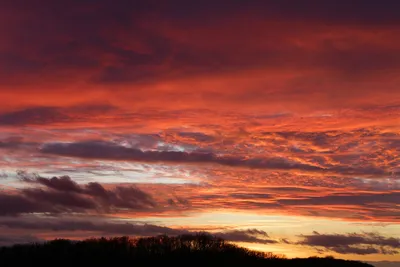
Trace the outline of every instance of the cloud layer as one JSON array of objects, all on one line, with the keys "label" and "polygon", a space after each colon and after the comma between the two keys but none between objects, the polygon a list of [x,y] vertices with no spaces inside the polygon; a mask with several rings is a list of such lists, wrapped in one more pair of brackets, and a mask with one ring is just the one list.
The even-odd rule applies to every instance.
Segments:
[{"label": "cloud layer", "polygon": [[392,237],[391,238],[387,238],[375,233],[366,233],[360,234],[354,233],[345,235],[341,234],[320,234],[315,232],[311,235],[307,235],[301,236],[305,239],[299,243],[301,244],[315,247],[319,247],[342,254],[359,254],[361,255],[383,253],[381,254],[398,254],[400,247],[400,239]]},{"label": "cloud layer", "polygon": [[[389,243],[399,237],[400,199],[400,78],[400,4],[393,0],[319,1],[315,0],[247,1],[198,1],[120,0],[117,5],[111,0],[85,1],[43,0],[40,5],[22,0],[3,3],[0,12],[0,90],[0,218],[13,241],[50,238],[50,234],[81,237],[89,233],[140,234],[175,233],[195,228],[208,229],[216,220],[220,222],[218,234],[234,241],[245,241],[308,256],[318,248],[321,253],[350,258],[399,261],[398,248]],[[264,231],[270,224],[258,228],[265,217],[282,222],[289,216],[302,222],[290,227],[286,236],[276,227],[268,238]],[[13,227],[8,216],[57,219],[48,223],[13,221],[20,228]],[[320,230],[318,221],[329,221],[336,234],[327,234]],[[249,215],[256,216],[226,232],[220,229]],[[117,224],[110,220],[141,219],[149,224]],[[61,221],[64,216],[89,217],[88,221]],[[216,212],[212,220],[193,219]],[[9,242],[0,230],[0,244]],[[363,230],[351,228],[353,223],[360,224]],[[98,223],[91,216],[97,216],[103,220]],[[236,213],[233,219],[225,213]],[[375,230],[382,235],[369,234]],[[29,230],[36,229],[34,237]]]},{"label": "cloud layer", "polygon": [[54,177],[50,179],[39,177],[30,178],[22,176],[21,181],[41,185],[45,188],[38,187],[21,189],[16,192],[2,192],[0,196],[2,203],[0,206],[0,215],[14,215],[30,213],[48,213],[52,214],[76,212],[103,212],[107,213],[125,209],[132,210],[139,210],[155,208],[157,204],[150,195],[133,186],[129,187],[117,187],[112,190],[105,189],[101,184],[94,182],[81,186],[74,182],[68,176]]}]

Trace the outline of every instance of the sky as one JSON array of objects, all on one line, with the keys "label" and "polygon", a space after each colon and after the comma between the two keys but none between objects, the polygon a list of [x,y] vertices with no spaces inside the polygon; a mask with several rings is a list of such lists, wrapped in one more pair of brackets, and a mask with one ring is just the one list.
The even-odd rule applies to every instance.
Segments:
[{"label": "sky", "polygon": [[207,231],[243,246],[293,257],[324,256],[375,262],[377,266],[393,266],[400,263],[400,4],[397,0],[355,0],[351,1],[315,0],[244,1],[238,0],[167,1],[147,0],[58,0],[3,0],[0,6],[0,245],[47,240],[57,238],[81,239],[98,236],[180,234]]}]

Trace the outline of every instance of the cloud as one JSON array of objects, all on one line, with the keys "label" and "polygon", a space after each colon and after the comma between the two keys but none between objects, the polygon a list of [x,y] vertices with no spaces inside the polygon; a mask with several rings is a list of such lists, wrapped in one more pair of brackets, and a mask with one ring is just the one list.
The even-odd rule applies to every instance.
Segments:
[{"label": "cloud", "polygon": [[291,162],[283,158],[252,158],[248,159],[231,156],[219,156],[213,153],[170,151],[143,151],[139,149],[122,146],[114,143],[102,141],[82,141],[84,142],[64,143],[49,143],[45,144],[40,148],[40,152],[47,154],[51,154],[63,156],[93,159],[123,160],[143,162],[199,163],[213,163],[233,167],[243,167],[261,169],[302,169],[308,171],[315,171],[321,168],[314,166],[295,162]]},{"label": "cloud", "polygon": [[60,112],[58,108],[50,107],[39,107],[35,108],[30,108],[23,110],[0,114],[0,124],[5,125],[14,125],[35,124],[45,124],[57,122],[62,122],[68,120],[69,118],[68,116]]},{"label": "cloud", "polygon": [[333,251],[342,254],[357,254],[361,255],[374,254],[386,254],[391,255],[400,253],[400,239],[392,237],[385,237],[375,233],[365,233],[357,234],[359,233],[343,234],[319,234],[317,231],[310,235],[302,235],[303,240],[298,243],[304,245],[327,249],[329,251]]},{"label": "cloud", "polygon": [[8,246],[16,244],[35,243],[40,243],[44,241],[44,240],[34,236],[30,235],[15,235],[5,234],[1,234],[0,237],[0,247],[4,246]]},{"label": "cloud", "polygon": [[13,215],[25,213],[46,212],[56,212],[53,206],[48,203],[41,203],[23,196],[19,195],[6,194],[3,190],[0,194],[0,216],[9,215]]},{"label": "cloud", "polygon": [[34,125],[47,125],[57,123],[75,122],[86,121],[90,116],[103,115],[114,111],[116,108],[110,105],[102,104],[103,105],[88,104],[86,105],[79,105],[67,107],[31,107],[24,109],[8,112],[0,114],[0,125],[9,126]]},{"label": "cloud", "polygon": [[106,190],[101,184],[94,182],[89,183],[83,186],[79,186],[68,177],[66,176],[60,178],[54,177],[49,180],[44,179],[40,177],[36,179],[36,182],[46,185],[47,187],[55,189],[59,191],[71,191],[75,193],[92,197],[99,201],[106,207],[112,207],[132,209],[138,209],[151,208],[157,205],[154,199],[148,194],[133,186],[128,187],[118,186],[113,190]]},{"label": "cloud", "polygon": [[27,144],[23,142],[23,138],[21,137],[13,136],[15,137],[11,137],[0,140],[0,149],[16,149],[24,145],[26,145]]},{"label": "cloud", "polygon": [[369,205],[384,203],[391,204],[398,204],[400,197],[400,193],[396,191],[392,192],[388,192],[380,193],[370,193],[348,194],[343,194],[322,196],[294,199],[283,199],[278,201],[278,203],[285,205],[301,206],[302,205],[317,205],[321,206],[332,205],[358,205],[362,206]]},{"label": "cloud", "polygon": [[[377,254],[394,254],[391,252],[389,253],[385,250],[372,247],[371,246],[367,247],[360,248],[358,247],[343,246],[341,247],[336,247],[331,249],[331,250],[340,254],[356,254],[360,255]],[[396,253],[395,250],[394,253]]]},{"label": "cloud", "polygon": [[[106,0],[88,3],[69,3],[67,8],[64,0],[57,2],[46,1],[46,11],[30,4],[25,10],[20,3],[9,4],[2,14],[12,31],[4,42],[4,70],[10,65],[14,75],[4,75],[3,83],[21,83],[34,80],[42,83],[39,76],[57,77],[70,83],[76,80],[105,85],[149,83],[192,76],[206,76],[258,69],[301,69],[324,70],[343,73],[359,73],[364,71],[397,70],[400,62],[396,54],[397,49],[387,49],[389,45],[377,36],[369,46],[369,33],[372,29],[360,27],[368,24],[373,25],[392,37],[390,30],[398,21],[398,4],[390,1],[380,5],[360,0],[353,6],[341,3],[320,3],[316,1],[297,2],[288,0],[278,3],[274,1],[249,1],[244,4],[239,1],[222,1],[217,4],[208,0],[198,4],[189,4],[183,1],[173,1],[167,6],[158,1],[123,1],[117,6]],[[260,90],[255,98],[267,99]],[[310,83],[316,82],[314,75],[305,79]],[[296,27],[286,23],[289,19],[296,21]],[[24,49],[24,44],[30,41],[31,49]],[[76,74],[71,81],[70,73]],[[363,37],[359,39],[352,31]],[[399,41],[391,38],[393,44]],[[204,17],[210,18],[206,24]],[[31,23],[26,25],[27,17]],[[333,34],[322,34],[327,31]],[[271,20],[265,21],[266,16]]]},{"label": "cloud", "polygon": [[222,238],[226,240],[237,242],[259,243],[264,244],[271,244],[278,243],[278,241],[271,239],[270,238],[268,234],[264,231],[255,229],[249,229],[247,230],[235,230],[224,232],[219,233],[215,233],[215,235]]},{"label": "cloud", "polygon": [[369,261],[368,263],[376,267],[395,267],[399,266],[400,262],[400,261]]},{"label": "cloud", "polygon": [[195,141],[208,143],[209,142],[215,141],[215,138],[212,136],[199,132],[178,132],[177,135],[184,138],[191,139],[195,140]]},{"label": "cloud", "polygon": [[[15,231],[31,230],[36,233],[73,232],[86,232],[86,236],[90,236],[94,234],[101,236],[121,235],[134,236],[145,236],[168,235],[173,236],[178,235],[193,234],[198,233],[182,228],[173,228],[151,224],[145,224],[138,222],[133,223],[127,222],[125,223],[112,221],[102,218],[98,218],[97,221],[92,220],[53,218],[45,218],[25,217],[26,218],[0,218],[0,226],[5,227],[10,230]],[[256,229],[247,229],[243,230],[232,230],[208,232],[208,233],[232,242],[237,242],[258,243],[267,244],[278,243],[278,241],[270,238],[268,234],[264,231]]]},{"label": "cloud", "polygon": [[[291,18],[309,21],[329,22],[333,24],[340,24],[344,23],[349,24],[355,23],[360,24],[366,23],[371,24],[379,24],[383,23],[387,24],[399,22],[398,16],[399,14],[398,9],[400,6],[396,1],[388,0],[381,2],[384,4],[378,5],[374,0],[356,0],[353,5],[343,2],[336,3],[332,2],[322,2],[315,0],[308,0],[300,2],[293,0],[285,0],[277,2],[272,0],[260,1],[250,1],[243,3],[240,1],[220,1],[216,3],[210,0],[206,0],[201,4],[197,3],[189,7],[185,1],[173,1],[174,4],[170,6],[164,6],[161,8],[172,13],[170,14],[178,18],[187,19],[191,18],[198,19],[197,16],[207,14],[211,16],[224,15],[240,11],[240,9],[247,11],[252,11],[252,15],[268,15],[275,18]],[[176,6],[174,5],[181,5],[182,9],[173,10]]]},{"label": "cloud", "polygon": [[22,72],[37,72],[45,66],[45,63],[39,61],[27,59],[20,55],[9,53],[5,53],[1,51],[0,52],[0,62],[1,60],[0,69],[3,76],[4,74],[8,76],[18,75]]},{"label": "cloud", "polygon": [[338,173],[348,175],[390,175],[391,173],[384,169],[373,166],[350,166],[334,164],[327,164],[324,166],[318,166],[319,164],[298,161],[288,157],[269,156],[264,158],[260,157],[241,157],[234,155],[218,155],[212,152],[201,152],[196,150],[191,152],[173,151],[142,150],[138,148],[119,145],[113,142],[101,141],[83,141],[79,142],[59,143],[46,143],[41,146],[40,153],[57,155],[69,157],[76,157],[90,159],[123,160],[127,161],[146,162],[192,163],[200,163],[217,164],[232,167],[238,167],[260,169],[293,170],[301,170],[307,172]]},{"label": "cloud", "polygon": [[[154,199],[175,191],[183,200],[169,198],[165,204],[174,208],[191,203],[189,211],[217,209],[243,210],[266,214],[305,215],[363,221],[397,222],[400,218],[398,189],[400,140],[398,133],[400,59],[399,2],[394,0],[375,1],[371,0],[340,1],[294,0],[238,1],[234,0],[198,1],[120,0],[117,5],[111,0],[86,1],[42,0],[41,5],[21,0],[5,2],[0,11],[0,36],[7,36],[0,39],[0,132],[1,166],[6,170],[24,168],[52,175],[77,174],[86,184],[78,184],[67,177],[34,178],[22,185],[34,187],[0,191],[0,215],[22,215],[28,213],[97,213],[157,211],[165,206]],[[137,180],[154,183],[131,188],[123,186],[111,189],[99,183],[86,183],[88,172],[94,170],[100,175],[93,178],[115,182]],[[374,244],[360,246],[341,246],[337,251],[362,254],[382,249]],[[155,181],[169,182],[177,178],[187,184],[180,186],[154,184]],[[15,182],[11,176],[3,184],[7,188]],[[156,192],[150,195],[144,189],[147,185]]]},{"label": "cloud", "polygon": [[0,198],[2,201],[0,205],[0,215],[15,215],[29,213],[51,213],[56,214],[60,213],[79,212],[89,212],[87,211],[109,213],[118,210],[146,210],[155,208],[157,205],[156,201],[150,195],[135,187],[128,187],[118,186],[111,190],[105,189],[101,184],[94,182],[83,185],[79,185],[67,176],[59,177],[54,177],[49,179],[38,176],[30,177],[22,176],[21,181],[44,186],[44,188],[35,187],[33,188],[23,188],[16,192],[10,193],[3,191],[0,194]]},{"label": "cloud", "polygon": [[84,196],[77,194],[65,192],[44,190],[34,188],[36,189],[23,189],[23,196],[36,202],[41,203],[48,203],[49,206],[51,202],[52,203],[66,209],[76,210],[88,210],[96,208],[96,204],[90,199],[84,197]]},{"label": "cloud", "polygon": [[150,224],[134,223],[124,223],[108,222],[101,218],[96,222],[91,220],[73,219],[37,219],[21,218],[19,219],[6,219],[0,221],[1,226],[11,229],[23,229],[35,231],[43,231],[58,232],[65,231],[72,232],[76,231],[97,232],[101,235],[120,235],[143,236],[151,236],[164,234],[171,235],[187,234],[189,231],[181,229],[175,229],[167,227]]},{"label": "cloud", "polygon": [[44,185],[49,188],[54,189],[58,191],[72,192],[79,193],[82,191],[80,186],[75,182],[71,180],[71,178],[67,176],[55,177],[50,178],[50,179],[38,176],[34,177],[33,179],[23,173],[20,173],[20,177],[22,181],[26,182],[37,183]]}]

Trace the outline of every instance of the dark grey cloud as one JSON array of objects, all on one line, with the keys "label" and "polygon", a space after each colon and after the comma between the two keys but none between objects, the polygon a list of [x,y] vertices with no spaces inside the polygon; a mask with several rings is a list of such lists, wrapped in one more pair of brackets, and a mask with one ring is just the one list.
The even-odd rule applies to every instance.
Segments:
[{"label": "dark grey cloud", "polygon": [[211,142],[215,140],[215,137],[199,132],[178,132],[177,134],[181,137],[192,139],[199,142]]},{"label": "dark grey cloud", "polygon": [[340,247],[336,247],[329,249],[336,252],[340,254],[356,254],[360,255],[377,254],[392,255],[400,253],[396,250],[383,248],[382,247],[378,248],[373,246],[359,247],[344,246]]},{"label": "dark grey cloud", "polygon": [[244,2],[239,0],[230,1],[226,0],[215,2],[211,0],[207,0],[200,3],[195,3],[191,5],[183,0],[176,0],[170,5],[162,5],[163,10],[171,12],[171,16],[184,19],[192,18],[198,19],[200,15],[207,15],[211,16],[225,15],[233,12],[248,11],[252,11],[253,15],[261,14],[281,18],[290,18],[308,21],[318,21],[322,23],[338,24],[342,23],[373,24],[390,24],[399,23],[399,12],[400,4],[395,0],[386,0],[382,1],[372,0],[356,0],[351,3],[347,2],[328,0],[330,1],[307,0],[303,1],[289,0],[276,1],[272,0],[260,1],[253,0]]},{"label": "dark grey cloud", "polygon": [[19,229],[37,231],[36,230],[57,232],[62,231],[78,231],[99,232],[99,235],[122,235],[145,236],[151,236],[164,234],[171,235],[189,234],[189,231],[182,229],[175,229],[167,227],[150,224],[134,223],[126,223],[108,222],[103,219],[98,219],[99,223],[92,220],[66,219],[49,218],[45,219],[25,218],[8,218],[0,221],[0,225],[12,229]]},{"label": "dark grey cloud", "polygon": [[368,263],[376,267],[396,267],[400,266],[400,261],[369,261]]},{"label": "dark grey cloud", "polygon": [[71,192],[80,193],[81,189],[79,185],[75,182],[71,180],[71,178],[67,176],[55,177],[50,178],[50,179],[38,176],[34,177],[33,179],[29,177],[20,175],[19,176],[21,180],[25,182],[38,183],[44,185],[49,188],[54,189],[58,191]]},{"label": "dark grey cloud", "polygon": [[[208,0],[195,3],[179,0],[171,1],[167,4],[160,0],[140,1],[120,0],[118,6],[111,0],[91,1],[55,1],[44,0],[39,7],[21,0],[7,3],[3,8],[5,13],[14,15],[14,20],[10,22],[7,41],[10,47],[0,53],[0,64],[2,83],[17,83],[60,70],[89,70],[94,74],[88,81],[107,84],[119,83],[150,82],[159,79],[196,74],[222,72],[261,67],[304,66],[318,66],[342,72],[356,73],[361,71],[399,69],[400,63],[397,51],[385,51],[377,47],[364,45],[345,49],[327,41],[322,50],[309,52],[295,45],[266,47],[262,52],[244,48],[232,42],[233,51],[223,48],[204,49],[187,44],[152,26],[169,22],[179,28],[192,28],[194,32],[200,32],[199,28],[214,28],[223,36],[227,29],[218,27],[221,23],[220,19],[235,18],[252,29],[251,33],[255,36],[265,30],[256,28],[251,22],[253,18],[289,21],[305,22],[314,25],[353,25],[396,26],[400,23],[399,4],[394,0],[356,0],[349,4],[347,2],[310,0],[301,2],[293,0],[275,1],[214,1]],[[138,41],[144,49],[122,45],[115,41],[120,32]],[[105,56],[114,58],[117,64],[102,61]],[[24,49],[26,43],[30,43],[30,49]],[[283,44],[283,39],[275,42]],[[23,18],[29,18],[28,24]],[[277,36],[272,34],[271,39]]]},{"label": "dark grey cloud", "polygon": [[193,152],[171,151],[144,150],[134,147],[128,147],[117,144],[113,142],[99,141],[80,141],[82,142],[64,143],[47,143],[42,145],[40,152],[47,154],[51,154],[69,157],[76,157],[94,159],[119,160],[145,162],[159,162],[182,163],[201,163],[216,164],[233,167],[237,167],[261,169],[276,169],[285,170],[294,169],[306,171],[312,171],[330,173],[338,173],[348,175],[391,175],[386,170],[373,166],[353,166],[331,165],[327,164],[323,167],[309,164],[292,161],[288,159],[276,157],[264,158],[246,158],[232,155],[218,155],[212,152],[202,152],[194,150]]},{"label": "dark grey cloud", "polygon": [[0,64],[0,69],[2,73],[2,75],[17,75],[21,72],[36,72],[43,67],[44,67],[45,63],[38,61],[32,60],[25,58],[20,55],[16,54],[6,53],[0,51],[0,62],[3,64]]},{"label": "dark grey cloud", "polygon": [[16,149],[20,147],[28,144],[23,142],[23,138],[18,136],[13,136],[15,137],[10,137],[0,140],[0,149]]},{"label": "dark grey cloud", "polygon": [[23,196],[36,202],[41,203],[48,203],[49,206],[52,203],[63,208],[67,208],[73,210],[80,209],[84,210],[95,209],[96,205],[94,201],[81,195],[67,192],[53,191],[39,189],[35,188],[36,189],[23,189]]},{"label": "dark grey cloud", "polygon": [[94,182],[83,185],[79,185],[67,176],[59,177],[54,177],[49,179],[38,176],[31,177],[21,176],[21,181],[27,182],[36,185],[42,185],[42,187],[24,188],[12,193],[5,191],[0,192],[0,216],[9,215],[15,215],[29,213],[50,213],[55,214],[73,212],[81,212],[94,211],[105,213],[120,210],[147,210],[155,208],[158,205],[152,196],[135,187],[126,187],[118,186],[113,189],[106,189],[101,184]]},{"label": "dark grey cloud", "polygon": [[107,190],[100,184],[96,182],[92,182],[82,186],[71,180],[71,178],[67,176],[60,177],[55,177],[48,179],[41,177],[27,180],[30,182],[38,183],[62,193],[73,193],[79,195],[87,195],[95,198],[106,206],[113,206],[122,208],[137,209],[145,207],[154,207],[156,204],[152,197],[146,193],[135,187],[126,187],[118,186],[112,190]]},{"label": "dark grey cloud", "polygon": [[13,215],[25,213],[46,212],[56,212],[55,208],[48,203],[42,203],[18,194],[8,194],[1,190],[0,195],[0,216],[9,215]]},{"label": "dark grey cloud", "polygon": [[[122,23],[129,23],[128,16],[132,11],[136,14],[151,10],[159,13],[165,17],[180,19],[187,19],[191,18],[198,19],[198,15],[224,15],[233,11],[250,10],[262,12],[268,14],[284,17],[292,17],[313,20],[317,19],[335,22],[346,22],[351,21],[368,22],[384,22],[399,21],[398,17],[400,4],[395,0],[355,0],[351,3],[345,2],[330,1],[306,0],[299,2],[295,0],[288,0],[276,1],[272,0],[260,1],[252,0],[244,2],[240,0],[222,0],[217,2],[210,0],[205,0],[200,3],[196,2],[192,3],[182,0],[173,0],[166,3],[159,0],[121,0],[118,6],[111,0],[87,1],[67,1],[71,4],[67,6],[65,0],[56,3],[49,0],[44,0],[43,3],[46,4],[46,8],[42,8],[44,13],[51,11],[56,12],[56,15],[62,15],[63,17],[72,16],[71,14],[64,14],[63,10],[72,11],[76,12],[80,11],[77,7],[93,7],[94,10],[83,10],[80,14],[88,13],[94,18],[104,16],[108,23],[110,18]],[[12,7],[21,8],[25,6],[32,8],[38,8],[34,5],[22,0],[16,0],[5,4],[5,7],[12,8]],[[91,24],[84,27],[93,27]],[[108,10],[110,14],[105,13]],[[97,15],[96,11],[101,13]]]},{"label": "dark grey cloud", "polygon": [[0,234],[0,247],[13,245],[14,244],[18,244],[35,243],[39,243],[44,242],[44,240],[34,236],[30,235],[16,235],[10,234],[4,233],[6,234]]},{"label": "dark grey cloud", "polygon": [[53,154],[62,156],[88,158],[96,159],[123,160],[144,162],[199,163],[212,163],[234,167],[243,167],[263,169],[299,169],[311,171],[322,170],[318,167],[300,163],[290,162],[282,158],[269,158],[265,159],[259,158],[248,159],[231,156],[219,156],[213,153],[169,151],[143,151],[139,149],[122,146],[114,143],[102,141],[83,141],[85,142],[65,143],[48,143],[43,145],[40,150],[44,154]]},{"label": "dark grey cloud", "polygon": [[295,187],[291,187],[287,186],[289,187],[268,187],[267,189],[268,191],[285,192],[294,192],[292,193],[299,192],[315,192],[315,190],[307,188]]},{"label": "dark grey cloud", "polygon": [[331,248],[331,250],[340,254],[356,254],[360,255],[377,254],[381,253],[384,254],[390,254],[392,253],[388,253],[384,250],[373,247],[372,246],[360,248],[359,247],[341,246],[342,247],[337,247]]},{"label": "dark grey cloud", "polygon": [[13,125],[36,124],[45,124],[50,123],[67,121],[70,118],[65,114],[61,113],[58,108],[50,107],[37,107],[35,108],[30,108],[7,113],[0,114],[0,125]]},{"label": "dark grey cloud", "polygon": [[70,122],[83,121],[89,117],[95,115],[103,115],[116,109],[116,108],[110,105],[105,104],[101,105],[91,104],[83,105],[60,108],[62,107],[32,107],[24,109],[13,111],[8,112],[0,114],[0,125],[16,126],[38,124],[48,124],[55,123]]},{"label": "dark grey cloud", "polygon": [[[100,235],[117,235],[140,236],[173,235],[195,234],[196,232],[181,228],[173,228],[151,224],[135,223],[128,223],[107,221],[103,219],[93,220],[72,219],[52,218],[11,218],[6,218],[0,219],[0,226],[10,229],[17,230],[28,230],[40,232],[81,231],[96,232]],[[247,229],[243,230],[232,230],[215,232],[209,233],[229,241],[238,242],[259,243],[266,244],[277,243],[278,241],[270,238],[268,234],[264,231],[256,229]]]},{"label": "dark grey cloud", "polygon": [[155,149],[159,148],[160,144],[163,140],[160,134],[124,134],[122,135],[116,135],[116,136],[113,140],[114,142],[119,143],[124,143],[132,147],[137,147],[139,148],[148,150],[149,149]]},{"label": "dark grey cloud", "polygon": [[215,235],[226,240],[237,242],[259,243],[264,244],[271,244],[278,243],[278,241],[271,239],[268,234],[264,231],[255,229],[250,229],[246,230],[233,230],[225,232],[216,233]]},{"label": "dark grey cloud", "polygon": [[389,192],[382,193],[376,193],[342,194],[331,195],[323,196],[309,197],[297,199],[282,199],[278,201],[279,204],[296,206],[299,205],[358,205],[363,206],[382,203],[391,204],[395,205],[400,203],[400,192]]},{"label": "dark grey cloud", "polygon": [[298,243],[299,244],[311,246],[319,248],[323,248],[329,251],[333,251],[342,254],[357,254],[361,255],[372,254],[398,254],[400,247],[400,239],[392,237],[385,237],[375,233],[365,233],[357,234],[359,233],[343,234],[321,234],[317,232],[313,232],[313,234],[307,235],[302,235],[303,240]]}]

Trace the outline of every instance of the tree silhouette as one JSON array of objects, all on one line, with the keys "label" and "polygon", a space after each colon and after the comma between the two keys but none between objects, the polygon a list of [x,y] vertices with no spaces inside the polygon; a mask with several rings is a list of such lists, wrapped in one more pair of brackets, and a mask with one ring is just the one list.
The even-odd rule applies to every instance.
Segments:
[{"label": "tree silhouette", "polygon": [[41,244],[37,243],[0,248],[0,266],[110,266],[229,266],[255,266],[300,267],[371,267],[371,265],[354,261],[337,260],[331,257],[324,258],[288,259],[274,254],[255,251],[240,247],[208,234],[201,233],[196,235],[184,235],[173,237],[164,235],[153,237],[132,239],[128,237],[94,238],[81,241],[74,241],[62,239],[58,239]]}]

